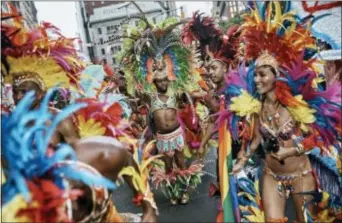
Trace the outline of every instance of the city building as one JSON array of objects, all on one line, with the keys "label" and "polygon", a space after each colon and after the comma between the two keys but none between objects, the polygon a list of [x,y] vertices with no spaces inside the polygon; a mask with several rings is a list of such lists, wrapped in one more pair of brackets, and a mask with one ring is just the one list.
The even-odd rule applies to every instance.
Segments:
[{"label": "city building", "polygon": [[245,2],[239,1],[215,1],[217,2],[213,2],[212,15],[214,17],[220,19],[230,19],[234,17],[237,14],[246,9]]},{"label": "city building", "polygon": [[17,10],[20,11],[24,20],[24,23],[27,28],[33,28],[38,24],[37,15],[37,9],[36,9],[34,1],[1,1],[1,10],[4,12],[9,12],[10,8],[8,3],[12,3],[14,7],[16,7]]},{"label": "city building", "polygon": [[[122,39],[114,40],[113,35],[117,34],[124,22],[129,22],[130,25],[138,25],[138,20],[136,19],[126,20],[127,17],[140,14],[140,13],[136,5],[131,2],[119,1],[81,1],[76,3],[77,19],[82,43],[80,47],[83,55],[87,55],[90,61],[99,63],[100,62],[113,66],[117,65],[118,61],[115,60],[116,53],[120,51],[122,47]],[[156,24],[168,17],[177,15],[175,2],[155,1],[148,2],[135,2],[145,14],[149,20]]]}]

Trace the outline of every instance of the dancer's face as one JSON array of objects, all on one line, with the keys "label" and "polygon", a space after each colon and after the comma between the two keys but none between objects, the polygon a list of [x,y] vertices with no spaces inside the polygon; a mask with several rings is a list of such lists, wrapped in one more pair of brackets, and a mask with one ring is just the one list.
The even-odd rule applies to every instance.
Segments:
[{"label": "dancer's face", "polygon": [[35,99],[32,105],[32,108],[37,107],[40,103],[41,100],[43,96],[44,95],[42,90],[40,88],[35,82],[31,81],[26,81],[17,86],[13,85],[13,99],[16,106],[24,96],[27,93],[31,91],[35,91]]},{"label": "dancer's face", "polygon": [[161,79],[155,79],[154,82],[158,92],[161,93],[166,93],[168,89],[169,81],[168,77],[165,77]]},{"label": "dancer's face", "polygon": [[265,94],[271,91],[275,88],[275,82],[276,78],[275,71],[271,66],[261,66],[257,68],[256,68],[255,72],[254,79],[256,85],[256,89],[257,91],[260,95]]},{"label": "dancer's face", "polygon": [[227,71],[227,66],[223,63],[219,61],[214,61],[207,67],[208,71],[210,77],[213,82],[213,83],[217,84],[222,82],[223,80],[224,82],[224,76]]}]

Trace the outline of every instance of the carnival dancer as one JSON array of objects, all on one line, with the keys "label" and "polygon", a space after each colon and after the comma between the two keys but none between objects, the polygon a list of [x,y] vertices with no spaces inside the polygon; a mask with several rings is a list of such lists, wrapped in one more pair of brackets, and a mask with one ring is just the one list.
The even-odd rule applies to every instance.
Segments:
[{"label": "carnival dancer", "polygon": [[[237,66],[239,59],[237,55],[239,44],[239,37],[240,31],[238,25],[234,25],[227,30],[226,34],[223,33],[215,23],[214,19],[208,16],[204,16],[197,11],[194,13],[192,18],[182,30],[182,34],[181,36],[184,43],[188,45],[193,44],[193,41],[198,41],[201,54],[203,61],[203,66],[206,70],[209,78],[213,85],[210,89],[201,96],[196,94],[203,102],[205,106],[209,108],[209,117],[208,124],[203,135],[198,152],[201,158],[205,153],[205,149],[208,142],[218,130],[215,122],[218,116],[212,116],[219,111],[220,103],[219,98],[226,86],[225,76],[229,68],[233,68]],[[217,185],[211,183],[209,194],[210,196],[219,193],[219,179],[218,168],[219,162],[217,162]]]},{"label": "carnival dancer", "polygon": [[[5,221],[24,220],[30,222],[64,222],[72,220],[76,222],[92,222],[96,221],[115,222],[137,222],[137,218],[128,213],[119,214],[113,205],[109,191],[118,187],[112,182],[102,177],[96,169],[82,162],[74,160],[76,156],[80,157],[78,151],[65,144],[60,144],[54,154],[49,155],[47,148],[50,138],[59,121],[86,104],[74,105],[70,106],[56,116],[51,115],[47,105],[53,91],[49,91],[38,109],[34,110],[30,108],[34,99],[33,92],[26,94],[13,113],[2,116],[4,129],[7,135],[2,142],[2,147],[4,152],[6,183],[2,186],[2,190],[5,195],[1,206],[6,210]],[[143,169],[133,161],[132,165],[120,164],[131,160],[121,155],[124,151],[128,154],[126,149],[117,149],[112,146],[111,151],[121,160],[117,164],[117,177],[122,176],[132,178],[131,184],[136,185],[136,190],[140,191],[137,202],[148,202],[156,208],[146,180],[141,176]],[[142,221],[155,222],[155,213],[145,212]],[[18,126],[18,119],[28,122],[35,121],[32,127],[26,123]],[[31,137],[8,137],[11,136],[18,136],[31,133]],[[105,140],[109,143],[118,144],[115,140],[110,141],[101,137],[101,141]],[[20,153],[13,152],[13,148],[20,149]],[[49,203],[49,209],[41,206]],[[45,122],[51,122],[50,127],[46,126]],[[27,189],[22,180],[27,180]],[[30,159],[24,157],[31,153]],[[23,131],[19,128],[26,128],[28,131]],[[21,193],[14,198],[12,194],[16,194]],[[32,168],[27,169],[28,165]]]},{"label": "carnival dancer", "polygon": [[[129,27],[123,35],[118,37],[126,37],[126,46],[123,50],[120,60],[125,62],[124,72],[128,84],[127,88],[129,93],[142,100],[149,105],[150,123],[152,134],[155,136],[158,153],[163,154],[163,160],[165,164],[165,174],[163,169],[158,168],[152,173],[154,182],[167,190],[166,194],[172,204],[177,204],[179,201],[184,204],[189,202],[188,188],[198,183],[201,165],[194,163],[188,168],[186,164],[183,152],[186,145],[186,140],[184,136],[184,131],[178,116],[179,103],[183,101],[192,101],[182,93],[186,90],[185,86],[195,88],[197,87],[196,83],[191,81],[191,65],[188,60],[190,59],[190,50],[183,46],[180,41],[179,34],[174,30],[180,23],[176,19],[172,18],[155,27],[147,21],[145,15],[138,16],[142,21],[141,27]],[[195,118],[195,112],[192,112],[192,117],[187,118]],[[175,163],[176,167],[172,167]]]},{"label": "carnival dancer", "polygon": [[[241,149],[238,163],[234,167],[233,173],[238,173],[260,145],[266,153],[262,193],[262,201],[266,222],[288,222],[285,213],[286,200],[290,195],[294,199],[297,221],[303,222],[317,220],[337,219],[342,204],[335,197],[341,193],[340,165],[336,145],[336,138],[341,135],[341,101],[340,94],[341,86],[336,83],[331,88],[324,92],[318,90],[313,83],[317,75],[315,68],[316,60],[309,57],[306,53],[315,49],[315,42],[307,25],[302,21],[296,21],[294,11],[289,11],[291,2],[285,2],[285,8],[281,8],[279,2],[270,2],[264,3],[254,2],[251,13],[246,15],[241,36],[245,45],[245,57],[251,64],[248,70],[242,65],[238,70],[230,73],[228,77],[229,84],[224,91],[226,102],[230,108],[221,112],[220,123],[228,122],[229,132],[220,141],[229,143],[230,133],[234,138],[238,138],[238,126],[234,123],[238,120],[243,120],[245,134],[243,139],[245,147]],[[313,203],[319,201],[324,194],[326,201],[313,212]],[[322,210],[328,215],[322,216]],[[223,123],[222,128],[228,127]],[[242,218],[246,217],[242,211]],[[255,215],[254,210],[250,215]]]},{"label": "carnival dancer", "polygon": [[[6,53],[6,62],[10,65],[5,78],[12,79],[14,87],[14,98],[17,104],[27,92],[33,90],[37,92],[31,105],[30,109],[37,110],[41,103],[47,89],[56,84],[63,86],[69,86],[71,71],[78,71],[80,63],[77,59],[74,48],[70,44],[70,39],[61,36],[56,40],[49,39],[46,33],[46,28],[51,28],[56,32],[55,27],[47,26],[49,27],[39,27],[29,32],[25,31],[23,27],[13,27],[17,34],[29,37],[21,39],[16,36],[10,36],[11,41],[23,40],[23,42],[16,43],[16,47]],[[84,140],[80,140],[79,133],[74,124],[73,116],[63,118],[63,119],[54,130],[50,139],[49,146],[51,155],[58,149],[58,144],[65,142],[71,145],[74,149],[82,162],[92,165],[103,174],[112,180],[116,181],[120,171],[126,167],[136,168],[137,172],[134,176],[141,176],[132,155],[124,145],[113,138],[107,137],[90,137]],[[150,192],[136,190],[133,183],[134,179],[132,175],[126,178],[134,193],[141,198],[140,200],[144,208],[144,213],[143,220],[150,221],[155,221],[157,212]],[[57,110],[49,108],[50,112],[54,115],[58,114]],[[42,43],[39,48],[35,48],[37,43]]]}]

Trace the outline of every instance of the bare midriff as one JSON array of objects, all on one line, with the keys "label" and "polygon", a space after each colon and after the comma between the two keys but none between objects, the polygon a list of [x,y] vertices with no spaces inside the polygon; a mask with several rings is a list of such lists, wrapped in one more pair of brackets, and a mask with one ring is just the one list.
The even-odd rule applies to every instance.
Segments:
[{"label": "bare midriff", "polygon": [[273,172],[278,175],[286,175],[303,172],[303,171],[311,169],[311,165],[307,155],[304,154],[300,156],[291,156],[287,158],[284,159],[284,164],[282,165],[279,161],[275,159],[269,154],[267,154],[266,157],[266,164],[269,169]]},{"label": "bare midriff", "polygon": [[178,127],[179,127],[179,123],[177,117],[177,111],[174,109],[160,109],[153,112],[154,121],[156,128],[156,130],[157,128],[159,133],[164,134],[169,133],[173,131]]}]

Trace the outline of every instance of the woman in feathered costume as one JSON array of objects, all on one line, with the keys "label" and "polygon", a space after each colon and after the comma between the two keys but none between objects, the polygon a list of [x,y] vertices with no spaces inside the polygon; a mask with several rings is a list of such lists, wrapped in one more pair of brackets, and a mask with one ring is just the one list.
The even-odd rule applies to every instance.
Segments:
[{"label": "woman in feathered costume", "polygon": [[[312,204],[323,194],[316,191],[321,189],[330,193],[330,199],[324,198],[324,202],[329,201],[332,206],[337,204],[335,211],[340,212],[341,204],[335,198],[341,191],[340,173],[338,169],[341,165],[336,147],[337,137],[341,136],[341,85],[335,84],[325,92],[319,91],[314,84],[316,76],[315,66],[318,61],[310,58],[315,52],[315,43],[310,31],[310,26],[302,21],[297,21],[293,11],[289,12],[291,2],[286,2],[282,12],[279,2],[254,2],[251,12],[245,16],[241,37],[245,46],[244,57],[251,64],[247,70],[242,64],[237,71],[231,71],[226,82],[230,83],[224,91],[226,103],[230,106],[228,110],[221,111],[220,122],[226,120],[232,136],[237,139],[239,134],[243,135],[242,143],[243,147],[239,153],[239,161],[235,166],[233,172],[238,173],[260,145],[266,153],[262,195],[262,200],[266,222],[286,222],[285,210],[286,200],[290,195],[294,199],[297,218],[299,222],[317,220],[325,214],[331,214],[332,209],[326,209],[324,214],[317,215],[315,220],[309,213],[313,210]],[[246,212],[242,212],[242,217],[251,220],[256,213],[250,208],[246,217]],[[229,142],[230,135],[224,133],[220,139],[221,143]],[[242,120],[244,124],[243,133],[239,132],[237,122]]]},{"label": "woman in feathered costume", "polygon": [[[119,59],[125,63],[124,71],[128,86],[128,93],[129,93],[140,99],[150,107],[149,115],[152,133],[156,140],[156,146],[159,153],[164,155],[163,160],[165,164],[166,176],[162,170],[154,173],[155,182],[162,182],[163,187],[168,187],[168,196],[172,204],[177,204],[179,201],[184,204],[189,200],[188,190],[191,177],[199,174],[199,168],[187,168],[185,162],[183,150],[186,145],[183,129],[179,120],[177,112],[180,102],[190,100],[183,93],[185,89],[196,88],[192,73],[192,65],[189,61],[191,54],[190,50],[183,46],[180,41],[179,34],[174,29],[182,23],[173,18],[168,19],[158,26],[153,26],[146,18],[144,14],[136,17],[141,20],[141,27],[125,29],[126,34],[117,38],[125,37],[123,54]],[[185,180],[183,183],[176,183],[179,179],[183,181],[182,174]],[[194,110],[190,118],[195,119]],[[172,168],[175,161],[177,168]]]}]

